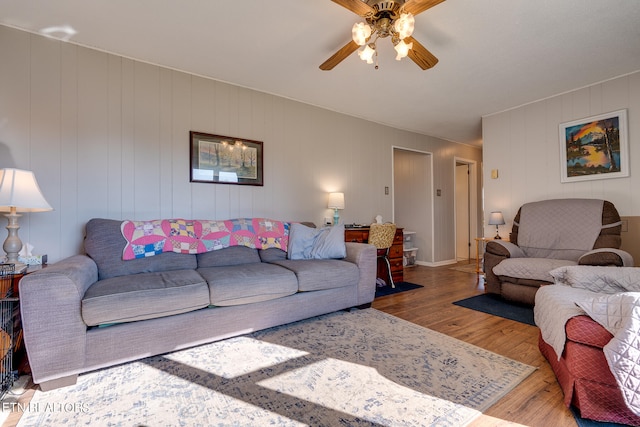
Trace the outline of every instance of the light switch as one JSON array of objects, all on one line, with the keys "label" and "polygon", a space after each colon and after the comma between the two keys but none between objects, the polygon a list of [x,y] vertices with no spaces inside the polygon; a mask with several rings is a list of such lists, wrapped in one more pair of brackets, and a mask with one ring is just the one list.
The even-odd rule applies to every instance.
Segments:
[{"label": "light switch", "polygon": [[491,170],[491,178],[493,179],[497,179],[499,175],[498,173],[498,169],[495,169]]}]

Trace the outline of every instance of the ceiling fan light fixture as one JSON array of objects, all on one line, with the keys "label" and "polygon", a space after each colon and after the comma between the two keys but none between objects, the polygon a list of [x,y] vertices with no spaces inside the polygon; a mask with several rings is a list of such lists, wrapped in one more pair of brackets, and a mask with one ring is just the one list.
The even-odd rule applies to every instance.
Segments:
[{"label": "ceiling fan light fixture", "polygon": [[331,0],[359,16],[363,21],[352,25],[352,39],[318,67],[325,71],[331,70],[354,52],[358,51],[358,56],[369,64],[375,63],[375,68],[378,69],[378,55],[376,43],[378,39],[390,38],[397,53],[396,60],[407,57],[423,70],[431,69],[438,63],[438,59],[413,37],[415,22],[415,16],[445,1],[446,0]]},{"label": "ceiling fan light fixture", "polygon": [[360,46],[365,45],[367,41],[370,37],[372,33],[371,26],[363,22],[360,22],[353,25],[352,30],[352,38],[354,42]]},{"label": "ceiling fan light fixture", "polygon": [[367,64],[372,64],[373,62],[373,57],[376,51],[375,49],[375,45],[373,44],[368,44],[362,50],[358,51],[358,55],[362,60],[367,62]]},{"label": "ceiling fan light fixture", "polygon": [[394,29],[398,36],[400,40],[404,40],[407,37],[411,36],[413,33],[415,25],[415,20],[414,16],[410,13],[402,13],[399,18],[395,20],[394,25]]},{"label": "ceiling fan light fixture", "polygon": [[406,43],[402,40],[400,40],[394,47],[397,53],[397,55],[395,59],[399,61],[400,60],[408,55],[409,50],[413,48],[413,42],[412,42],[408,44]]}]

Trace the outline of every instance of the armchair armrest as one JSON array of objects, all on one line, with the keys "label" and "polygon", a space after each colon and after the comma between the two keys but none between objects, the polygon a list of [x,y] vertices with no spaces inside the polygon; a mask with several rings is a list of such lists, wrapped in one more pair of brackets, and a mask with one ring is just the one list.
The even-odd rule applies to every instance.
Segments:
[{"label": "armchair armrest", "polygon": [[488,242],[486,246],[486,252],[496,255],[501,256],[508,258],[518,258],[526,256],[520,247],[510,242],[502,240],[493,240]]},{"label": "armchair armrest", "polygon": [[581,256],[578,261],[578,265],[606,266],[633,267],[634,263],[632,255],[623,250],[611,248],[598,248],[590,251]]},{"label": "armchair armrest", "polygon": [[507,258],[514,258],[525,257],[525,255],[521,248],[513,243],[502,240],[492,240],[487,243],[484,257],[483,270],[485,273],[485,288],[486,292],[501,295],[501,284],[499,279],[493,272],[493,267],[494,267]]},{"label": "armchair armrest", "polygon": [[81,301],[88,287],[98,280],[97,266],[92,259],[84,255],[77,255],[66,259],[23,277],[19,283],[21,312],[24,338],[34,382],[41,383],[75,375],[84,365],[87,327],[81,316]]},{"label": "armchair armrest", "polygon": [[349,242],[345,242],[347,255],[345,260],[354,263],[358,266],[360,272],[358,287],[358,305],[368,304],[372,302],[375,297],[376,278],[377,268],[377,250],[373,245],[361,243]]}]

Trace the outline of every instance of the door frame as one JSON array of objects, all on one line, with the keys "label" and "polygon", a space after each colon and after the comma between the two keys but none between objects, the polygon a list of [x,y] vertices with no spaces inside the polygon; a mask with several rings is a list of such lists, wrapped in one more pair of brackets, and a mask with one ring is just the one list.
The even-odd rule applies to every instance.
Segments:
[{"label": "door frame", "polygon": [[[469,168],[469,232],[470,240],[475,239],[478,235],[478,167],[478,163],[477,161],[460,157],[454,157],[453,162],[453,172],[454,188],[456,188],[456,166],[459,164],[467,164]],[[454,196],[454,224],[456,224],[457,209],[458,198]],[[453,242],[457,252],[457,227],[454,226],[454,231]],[[470,257],[473,252],[470,246]],[[453,256],[457,260],[457,253]],[[472,244],[471,240],[469,243]]]},{"label": "door frame", "polygon": [[430,256],[425,258],[425,261],[417,261],[416,264],[431,266],[434,266],[435,252],[435,223],[434,190],[434,156],[433,152],[404,147],[400,146],[392,145],[391,148],[392,153],[391,158],[391,172],[392,217],[392,221],[396,223],[396,216],[395,212],[396,208],[395,203],[395,154],[396,150],[401,150],[407,152],[412,152],[421,155],[426,155],[429,166],[429,186],[425,185],[426,191],[425,193],[430,205],[430,215],[431,221],[428,225],[430,232],[430,239],[426,240],[430,248],[429,252]]}]

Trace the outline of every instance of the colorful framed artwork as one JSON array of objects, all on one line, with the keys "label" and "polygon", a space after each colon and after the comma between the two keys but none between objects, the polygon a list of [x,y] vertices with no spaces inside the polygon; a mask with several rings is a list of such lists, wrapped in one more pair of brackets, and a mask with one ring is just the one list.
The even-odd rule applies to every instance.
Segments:
[{"label": "colorful framed artwork", "polygon": [[263,186],[263,142],[191,131],[190,132],[190,182],[233,184]]},{"label": "colorful framed artwork", "polygon": [[561,182],[566,183],[571,182],[624,177],[629,176],[627,110],[621,110],[560,124],[559,131],[561,162]]}]

